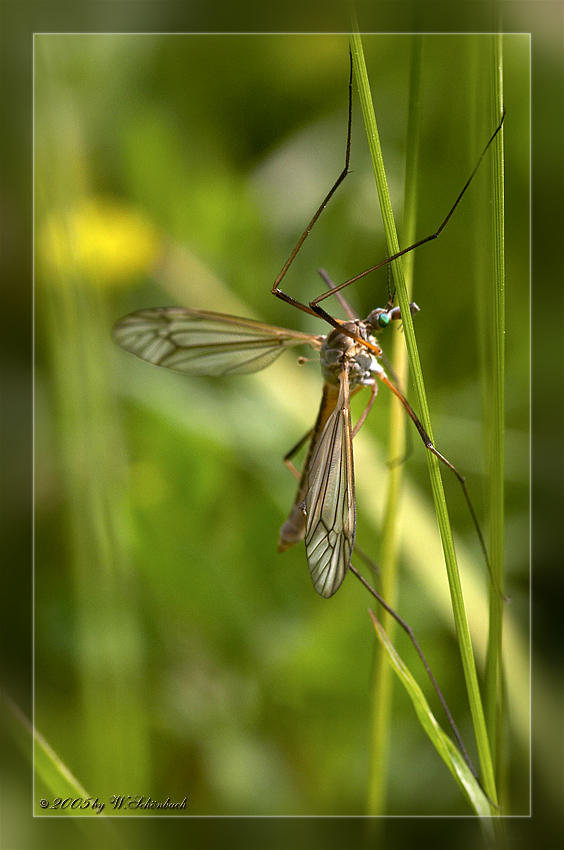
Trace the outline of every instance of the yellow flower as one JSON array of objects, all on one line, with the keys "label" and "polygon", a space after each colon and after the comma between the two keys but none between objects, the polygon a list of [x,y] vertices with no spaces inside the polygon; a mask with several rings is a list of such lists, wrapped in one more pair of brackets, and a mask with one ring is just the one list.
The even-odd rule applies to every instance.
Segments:
[{"label": "yellow flower", "polygon": [[150,272],[160,252],[162,240],[157,230],[140,210],[111,197],[89,197],[83,199],[73,208],[62,213],[53,213],[42,223],[37,238],[37,255],[50,280],[53,274],[60,280],[70,279],[105,287],[126,286],[139,276]]}]

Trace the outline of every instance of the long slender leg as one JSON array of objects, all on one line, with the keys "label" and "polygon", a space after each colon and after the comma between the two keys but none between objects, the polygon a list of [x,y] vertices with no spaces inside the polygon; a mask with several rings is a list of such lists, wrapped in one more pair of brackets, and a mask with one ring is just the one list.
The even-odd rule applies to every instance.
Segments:
[{"label": "long slender leg", "polygon": [[433,233],[371,267],[316,297],[309,306],[319,315],[327,319],[327,314],[319,307],[319,303],[372,272],[386,265],[426,243],[438,238],[447,224],[461,201],[484,158],[489,148],[500,131],[505,118],[505,110],[500,122],[484,148],[477,163],[456,200],[437,230]]},{"label": "long slender leg", "polygon": [[[347,142],[346,141],[345,164],[343,169],[312,218],[276,279],[271,291],[277,297],[305,312],[322,318],[336,329],[340,329],[339,322],[320,306],[320,302],[374,271],[388,264],[418,247],[438,237],[452,216],[465,194],[489,148],[500,131],[505,117],[505,110],[498,126],[487,143],[477,163],[453,205],[435,233],[433,233],[338,285],[332,285],[329,291],[321,293],[308,306],[281,290],[279,285],[313,227],[329,201],[349,172],[352,122],[352,90],[353,70],[352,55],[350,55]],[[342,331],[359,343],[363,341],[347,328]],[[378,354],[378,348],[370,343],[365,343],[366,347]]]},{"label": "long slender leg", "polygon": [[[350,569],[364,586],[374,597],[385,610],[394,618],[409,637],[419,657],[436,692],[456,738],[465,761],[475,778],[479,781],[478,775],[468,755],[467,751],[449,708],[424,654],[419,644],[411,627],[393,608],[390,607],[380,595],[369,583],[355,567],[351,564]],[[363,561],[365,557],[355,545],[355,552],[360,555]]]},{"label": "long slender leg", "polygon": [[468,491],[464,477],[454,465],[437,450],[416,414],[407,400],[394,384],[392,383],[383,371],[377,375],[381,381],[393,392],[400,401],[417,429],[427,449],[432,453],[445,465],[452,471],[457,478],[461,486],[478,536],[488,570],[491,578],[491,569],[486,544],[473,506]]},{"label": "long slender leg", "polygon": [[[303,311],[314,315],[318,315],[317,311],[299,301],[281,290],[279,285],[311,230],[329,201],[349,172],[352,122],[352,86],[353,74],[352,55],[350,54],[349,92],[348,107],[348,126],[344,168],[318,208],[276,279],[271,290],[273,294]],[[333,325],[338,328],[338,322]],[[337,321],[333,320],[331,324]]]},{"label": "long slender leg", "polygon": [[361,415],[355,425],[352,431],[352,440],[354,438],[362,426],[365,420],[373,405],[377,395],[378,387],[377,383],[375,381],[370,388],[370,397]]},{"label": "long slender leg", "polygon": [[[313,312],[333,326],[337,327],[336,320],[321,306],[320,302],[333,295],[337,295],[341,290],[374,271],[390,263],[420,246],[437,238],[441,233],[457,208],[483,160],[489,148],[500,131],[505,118],[505,110],[500,122],[484,148],[477,163],[453,205],[440,225],[437,231],[394,254],[379,263],[322,293],[310,302],[308,312]],[[359,342],[358,336],[346,328],[342,328],[342,332]],[[375,351],[375,347],[368,343],[364,343],[368,348]]]},{"label": "long slender leg", "polygon": [[291,461],[291,459],[302,447],[313,434],[315,428],[311,428],[289,451],[283,458],[284,463],[290,471],[299,481],[301,477],[301,473],[299,472]]},{"label": "long slender leg", "polygon": [[[316,303],[318,299],[308,306],[281,290],[279,285],[304,242],[329,201],[349,172],[352,123],[352,92],[353,70],[352,55],[349,50],[350,61],[347,136],[344,168],[318,208],[276,279],[271,290],[275,296],[305,312],[323,319],[337,330],[344,330],[344,333],[371,350],[375,355],[381,355],[381,350],[378,346],[366,341],[348,330],[342,328],[338,320],[333,317]],[[326,295],[332,294],[357,278],[352,279],[337,287],[329,279],[328,275],[320,271],[322,277],[330,288]],[[372,269],[358,276],[361,277]],[[346,306],[344,311],[348,312]]]}]

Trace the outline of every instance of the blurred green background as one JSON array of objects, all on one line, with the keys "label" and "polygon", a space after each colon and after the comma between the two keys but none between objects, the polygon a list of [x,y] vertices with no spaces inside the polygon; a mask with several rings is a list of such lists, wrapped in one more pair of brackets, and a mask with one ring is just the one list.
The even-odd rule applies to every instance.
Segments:
[{"label": "blurred green background", "polygon": [[[345,35],[39,35],[35,37],[36,361],[35,724],[89,794],[107,801],[113,793],[187,800],[186,815],[361,815],[365,812],[370,730],[370,685],[374,638],[367,612],[370,599],[351,575],[334,599],[322,600],[312,589],[302,545],[280,557],[276,537],[294,497],[295,484],[280,459],[315,420],[321,384],[315,362],[299,366],[291,353],[260,375],[228,380],[186,378],[141,363],[113,346],[110,327],[124,313],[150,306],[184,305],[256,317],[274,324],[322,333],[325,327],[272,297],[270,287],[317,205],[342,167],[346,132],[348,47]],[[507,585],[509,801],[515,815],[529,812],[528,555],[529,37],[504,37],[507,244]],[[492,273],[485,221],[491,200],[486,165],[440,239],[416,252],[414,297],[421,308],[416,324],[437,447],[465,473],[480,516],[487,516],[476,280]],[[490,132],[489,73],[473,74],[485,37],[426,36],[423,62],[418,237],[436,229],[466,180]],[[425,452],[416,435],[407,465],[399,610],[413,626],[467,743],[472,737],[426,473]],[[306,302],[323,290],[315,269],[323,265],[335,281],[342,281],[386,256],[359,106],[355,100],[351,171],[284,280],[283,289]],[[468,814],[457,787],[422,732],[403,693],[395,694],[388,805],[390,814]],[[395,215],[401,221],[411,36],[363,37]],[[378,561],[378,532],[386,486],[385,440],[389,400],[383,390],[355,445],[359,543]],[[444,476],[463,567],[471,623],[480,659],[485,645],[487,576],[458,486]],[[358,282],[347,294],[362,316],[387,301],[385,270]],[[396,644],[436,706],[407,642],[399,635]],[[50,795],[38,782],[36,798]]]}]

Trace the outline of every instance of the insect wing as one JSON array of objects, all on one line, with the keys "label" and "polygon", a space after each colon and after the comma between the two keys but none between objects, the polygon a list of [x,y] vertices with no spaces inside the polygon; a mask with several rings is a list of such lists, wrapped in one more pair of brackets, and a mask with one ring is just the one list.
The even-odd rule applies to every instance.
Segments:
[{"label": "insect wing", "polygon": [[326,423],[314,451],[309,472],[309,485],[305,500],[306,514],[305,544],[309,568],[316,591],[325,598],[333,595],[341,585],[349,567],[355,538],[356,516],[350,412],[349,377],[345,368],[340,375],[340,390],[337,403]]},{"label": "insect wing", "polygon": [[181,308],[144,309],[120,319],[114,327],[113,337],[123,349],[151,363],[191,375],[220,376],[256,372],[271,364],[286,348],[308,343],[314,349],[320,349],[322,337],[276,327],[256,321],[213,312]]}]

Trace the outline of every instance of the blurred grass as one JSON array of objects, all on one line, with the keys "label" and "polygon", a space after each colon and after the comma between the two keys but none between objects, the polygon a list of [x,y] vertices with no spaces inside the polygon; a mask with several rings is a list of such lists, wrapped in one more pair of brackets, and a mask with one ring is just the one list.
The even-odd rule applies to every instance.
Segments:
[{"label": "blurred grass", "polygon": [[[347,39],[343,36],[44,36],[36,36],[36,726],[90,793],[144,793],[155,798],[188,799],[189,814],[362,814],[368,769],[369,681],[373,641],[364,592],[350,579],[330,603],[314,595],[301,546],[282,557],[276,553],[277,531],[292,500],[294,484],[279,459],[313,422],[320,392],[315,363],[298,367],[290,356],[261,375],[229,381],[185,379],[137,362],[112,347],[112,322],[133,308],[179,304],[260,317],[271,323],[321,331],[323,327],[271,298],[269,288],[317,203],[341,168],[346,130]],[[512,811],[523,814],[528,808],[528,601],[528,357],[522,318],[528,307],[528,59],[526,38],[505,38],[506,178],[512,200],[507,221],[507,422],[508,592],[511,597],[506,636],[512,752],[509,781]],[[473,269],[489,268],[488,249],[469,240],[470,212],[490,205],[488,185],[480,186],[437,242],[416,252],[417,328],[438,448],[465,472],[480,516],[486,516]],[[400,513],[403,566],[397,607],[415,629],[464,735],[467,723],[440,548],[429,500],[424,451],[415,441]],[[418,236],[434,231],[476,160],[468,135],[473,123],[459,37],[432,37],[422,91],[425,118],[421,131]],[[314,270],[322,264],[338,282],[385,256],[359,108],[356,102],[351,174],[316,227],[285,284],[304,301],[322,289]],[[388,811],[406,814],[447,814],[467,812],[450,777],[422,735],[406,698],[394,697]],[[363,37],[395,212],[401,218],[409,48],[408,37]],[[359,543],[377,558],[386,467],[380,449],[389,401],[384,392],[355,444]],[[484,662],[487,580],[469,519],[455,484],[447,486],[473,636]],[[82,237],[95,229],[80,217],[86,201],[98,211],[123,260],[108,267],[105,249]],[[361,314],[386,301],[386,273],[359,282],[349,296]],[[397,637],[400,655],[410,657],[402,637]],[[73,251],[54,253],[61,241]]]}]

